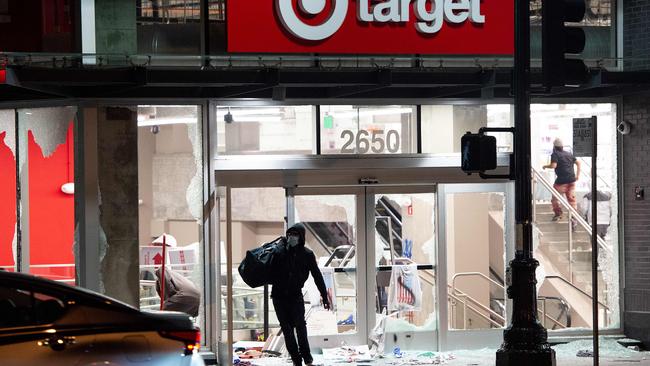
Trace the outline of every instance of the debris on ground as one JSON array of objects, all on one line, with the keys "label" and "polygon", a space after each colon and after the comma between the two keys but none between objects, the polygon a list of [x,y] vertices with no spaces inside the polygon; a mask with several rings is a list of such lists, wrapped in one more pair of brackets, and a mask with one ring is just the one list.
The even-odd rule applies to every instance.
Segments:
[{"label": "debris on ground", "polygon": [[590,350],[579,350],[576,354],[577,357],[593,357],[593,352]]}]

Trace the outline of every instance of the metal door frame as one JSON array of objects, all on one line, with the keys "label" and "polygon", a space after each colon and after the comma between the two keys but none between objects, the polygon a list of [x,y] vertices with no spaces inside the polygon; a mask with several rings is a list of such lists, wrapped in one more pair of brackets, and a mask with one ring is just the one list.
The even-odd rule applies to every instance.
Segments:
[{"label": "metal door frame", "polygon": [[[325,336],[310,336],[310,346],[320,348],[331,348],[339,346],[343,342],[350,344],[367,344],[369,334],[376,324],[375,293],[376,286],[375,269],[373,264],[375,260],[375,233],[374,216],[375,194],[406,194],[429,193],[434,194],[434,207],[437,207],[436,185],[431,183],[426,185],[365,185],[330,187],[323,186],[319,187],[306,187],[287,188],[287,221],[289,226],[295,224],[295,197],[309,195],[356,195],[356,226],[357,236],[356,240],[357,250],[356,256],[357,290],[357,331],[353,334],[341,334]],[[438,332],[437,326],[433,333],[412,331],[402,333],[413,342],[423,344],[433,336],[435,340],[427,349],[435,350],[439,349]],[[439,303],[434,304],[435,312],[439,312]],[[434,213],[434,220],[437,214],[437,209]],[[438,230],[434,227],[434,233]],[[434,263],[434,268],[438,264]]]},{"label": "metal door frame", "polygon": [[[446,195],[456,193],[488,193],[492,192],[503,193],[505,198],[504,216],[505,226],[505,267],[514,257],[515,252],[514,245],[515,238],[514,221],[514,183],[484,183],[482,184],[442,184],[438,186],[437,198],[438,206],[437,222],[438,232],[438,271],[439,275],[438,288],[439,315],[438,322],[440,350],[492,348],[498,348],[502,341],[504,328],[477,330],[450,330],[448,322],[448,290],[449,278],[447,278],[447,246]],[[512,310],[512,301],[508,299],[506,303],[506,325],[508,324]]]},{"label": "metal door frame", "polygon": [[348,344],[366,344],[368,339],[368,313],[364,306],[367,299],[367,284],[368,264],[366,218],[366,194],[363,186],[349,186],[345,187],[298,187],[286,189],[287,205],[287,224],[290,228],[295,222],[295,196],[316,196],[349,195],[355,196],[355,207],[356,255],[356,332],[348,334],[309,336],[310,346],[314,348],[334,348],[340,346],[342,341]]},{"label": "metal door frame", "polygon": [[[366,250],[367,254],[368,271],[372,271],[372,275],[367,275],[366,294],[366,311],[368,315],[368,326],[369,332],[376,324],[375,294],[376,288],[376,280],[374,264],[375,260],[375,215],[374,211],[375,203],[375,196],[381,194],[407,194],[429,193],[434,196],[434,236],[438,235],[438,209],[438,197],[436,193],[438,185],[432,183],[427,185],[406,185],[366,186],[365,194],[366,200],[366,242],[367,248],[372,248],[372,250]],[[424,350],[436,351],[440,350],[439,329],[439,320],[437,320],[434,332],[416,331],[404,331],[397,334],[392,334],[386,333],[387,339],[392,335],[399,337],[403,335],[405,339],[402,340],[398,338],[398,342],[406,343],[418,349],[417,345],[427,345],[427,341],[431,342]],[[438,280],[438,263],[432,263],[434,270],[436,280],[434,286],[434,311],[439,317],[440,311],[440,299],[437,295],[440,284]],[[436,237],[436,245],[438,245],[438,238]],[[439,263],[438,254],[436,258]]]}]

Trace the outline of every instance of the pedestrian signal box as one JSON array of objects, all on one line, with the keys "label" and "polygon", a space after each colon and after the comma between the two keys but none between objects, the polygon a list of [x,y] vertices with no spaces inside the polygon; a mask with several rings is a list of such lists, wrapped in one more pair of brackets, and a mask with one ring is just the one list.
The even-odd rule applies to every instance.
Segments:
[{"label": "pedestrian signal box", "polygon": [[462,160],[461,167],[463,171],[470,174],[473,173],[481,173],[487,171],[497,169],[497,146],[495,137],[482,134],[473,134],[468,132],[461,138],[461,154]]}]

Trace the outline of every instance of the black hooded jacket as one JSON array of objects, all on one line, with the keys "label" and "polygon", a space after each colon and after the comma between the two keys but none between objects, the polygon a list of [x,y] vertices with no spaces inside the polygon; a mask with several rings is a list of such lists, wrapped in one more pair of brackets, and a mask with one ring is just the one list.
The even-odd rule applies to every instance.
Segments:
[{"label": "black hooded jacket", "polygon": [[303,224],[298,223],[287,230],[287,235],[293,232],[299,234],[300,239],[298,245],[293,248],[287,247],[287,254],[284,256],[279,264],[279,272],[273,282],[272,295],[273,298],[295,299],[302,302],[302,289],[311,272],[312,276],[324,302],[328,301],[326,286],[316,260],[314,253],[309,249],[305,247],[305,238],[306,230]]}]

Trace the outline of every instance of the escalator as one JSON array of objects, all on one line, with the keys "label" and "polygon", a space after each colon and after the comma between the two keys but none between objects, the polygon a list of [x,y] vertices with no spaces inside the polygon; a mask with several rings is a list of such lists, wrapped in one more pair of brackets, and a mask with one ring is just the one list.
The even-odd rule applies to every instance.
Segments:
[{"label": "escalator", "polygon": [[318,258],[324,257],[329,258],[325,266],[334,266],[336,267],[347,264],[342,261],[351,259],[355,251],[355,245],[353,237],[353,227],[346,222],[303,222],[307,231],[307,235],[306,240]]},{"label": "escalator", "polygon": [[[340,249],[353,247],[355,245],[353,237],[353,227],[346,222],[303,222],[307,230],[308,234],[307,241],[318,257],[328,257],[333,255],[340,260],[348,253]],[[402,216],[400,206],[385,196],[380,198],[375,206],[375,228],[381,239],[385,250],[387,251],[391,249],[390,241],[392,237],[392,256],[402,256]]]},{"label": "escalator", "polygon": [[[377,202],[375,206],[375,228],[382,240],[384,246],[384,250],[391,251],[391,258],[394,256],[400,257],[403,253],[402,246],[402,217],[400,205],[396,203],[386,196],[382,196]],[[392,239],[392,246],[391,243],[391,237]]]}]

